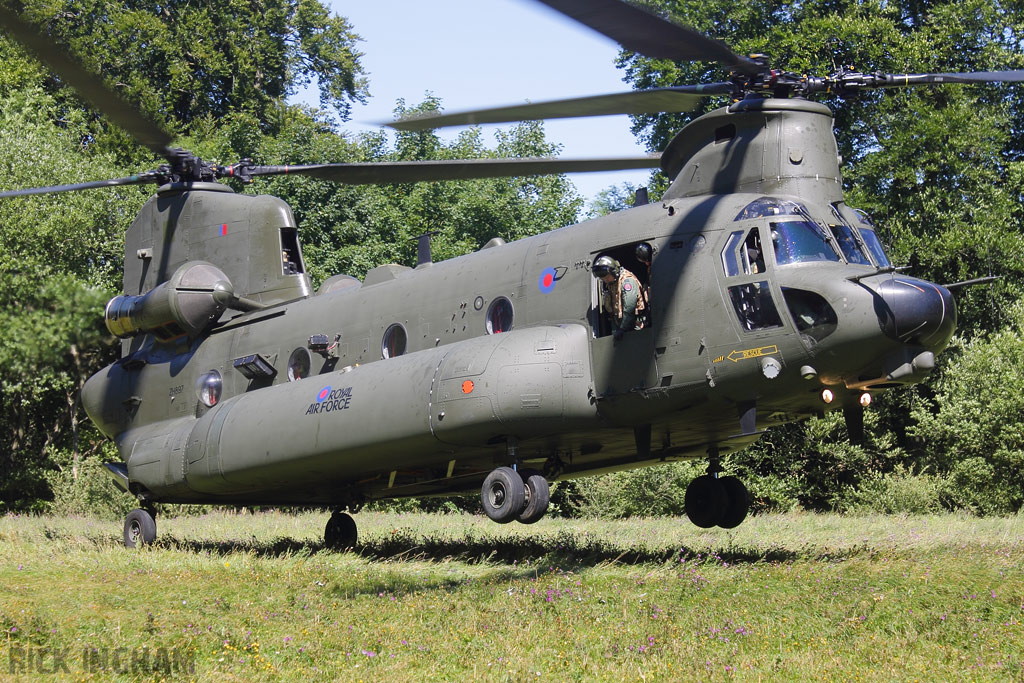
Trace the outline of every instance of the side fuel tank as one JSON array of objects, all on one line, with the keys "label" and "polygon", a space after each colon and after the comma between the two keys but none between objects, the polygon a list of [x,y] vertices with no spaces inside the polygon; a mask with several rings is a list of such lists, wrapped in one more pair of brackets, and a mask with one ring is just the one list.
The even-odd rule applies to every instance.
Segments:
[{"label": "side fuel tank", "polygon": [[453,444],[486,448],[510,434],[522,439],[556,433],[570,424],[587,428],[597,426],[597,413],[590,399],[591,382],[586,329],[578,325],[533,327],[469,340],[258,390],[225,401],[198,419],[187,440],[184,468],[187,485],[195,491],[210,494],[238,494],[288,486],[316,486],[328,481],[352,480],[407,467],[420,467],[449,461]]}]

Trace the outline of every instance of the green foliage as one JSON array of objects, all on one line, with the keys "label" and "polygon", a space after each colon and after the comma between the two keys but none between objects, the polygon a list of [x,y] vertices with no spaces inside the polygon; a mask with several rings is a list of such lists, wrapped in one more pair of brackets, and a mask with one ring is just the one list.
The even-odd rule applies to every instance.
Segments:
[{"label": "green foliage", "polygon": [[122,521],[125,515],[137,505],[133,498],[126,495],[115,487],[102,464],[105,461],[118,461],[117,449],[112,443],[106,442],[96,456],[82,458],[79,454],[62,449],[55,450],[49,459],[57,469],[49,471],[46,476],[53,498],[48,510],[52,515],[93,515],[105,520]]},{"label": "green foliage", "polygon": [[684,501],[686,485],[704,469],[701,463],[691,462],[681,462],[653,466],[613,474],[572,480],[575,487],[571,512],[573,516],[614,519],[627,517],[678,516],[685,513]]},{"label": "green foliage", "polygon": [[935,471],[948,473],[943,498],[953,507],[972,509],[983,514],[995,514],[1016,511],[1024,504],[1024,492],[1019,484],[1024,478],[1024,413],[1021,409],[1021,397],[1024,393],[1024,300],[1011,309],[1011,325],[987,337],[959,343],[956,353],[951,355],[934,385],[932,399],[918,403],[913,413],[916,423],[909,431],[920,440],[925,460]]},{"label": "green foliage", "polygon": [[870,472],[862,478],[857,487],[848,488],[839,506],[843,511],[858,513],[908,514],[928,514],[938,512],[943,508],[940,497],[944,481],[939,477],[925,473],[916,474],[898,463],[895,469],[890,473]]},{"label": "green foliage", "polygon": [[611,186],[599,192],[595,198],[588,207],[587,218],[594,218],[633,207],[635,203],[635,195],[637,187],[628,182],[620,185]]},{"label": "green foliage", "polygon": [[319,86],[322,105],[331,107],[343,118],[347,118],[351,102],[365,99],[366,86],[355,45],[358,39],[345,19],[331,16],[328,8],[317,0],[209,0],[199,3],[182,0],[133,0],[116,4],[103,0],[29,0],[23,3],[25,19],[44,27],[52,38],[68,47],[94,73],[104,74],[126,100],[136,103],[146,114],[176,130],[187,130],[192,122],[203,117],[219,118],[233,112],[246,111],[261,120],[287,96],[314,80]]}]

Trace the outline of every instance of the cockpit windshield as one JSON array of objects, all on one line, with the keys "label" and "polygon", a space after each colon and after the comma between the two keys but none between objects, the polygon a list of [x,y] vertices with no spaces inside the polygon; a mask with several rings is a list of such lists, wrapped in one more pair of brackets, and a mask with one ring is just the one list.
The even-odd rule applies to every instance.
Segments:
[{"label": "cockpit windshield", "polygon": [[857,265],[866,265],[870,267],[871,263],[858,244],[857,237],[851,227],[841,224],[829,226],[844,256],[849,263]]},{"label": "cockpit windshield", "polygon": [[797,263],[815,261],[840,261],[840,257],[832,245],[824,228],[815,223],[806,221],[771,222],[771,233],[776,263],[780,266]]}]

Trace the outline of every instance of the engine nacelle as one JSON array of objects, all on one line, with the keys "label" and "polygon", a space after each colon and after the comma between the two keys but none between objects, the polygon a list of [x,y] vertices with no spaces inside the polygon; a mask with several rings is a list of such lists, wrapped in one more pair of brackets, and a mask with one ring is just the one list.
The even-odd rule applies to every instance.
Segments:
[{"label": "engine nacelle", "polygon": [[162,342],[182,336],[195,337],[220,317],[230,300],[231,286],[225,274],[214,265],[200,260],[182,264],[169,279],[142,296],[118,296],[108,302],[105,312],[106,326],[111,333],[121,339],[151,332]]}]

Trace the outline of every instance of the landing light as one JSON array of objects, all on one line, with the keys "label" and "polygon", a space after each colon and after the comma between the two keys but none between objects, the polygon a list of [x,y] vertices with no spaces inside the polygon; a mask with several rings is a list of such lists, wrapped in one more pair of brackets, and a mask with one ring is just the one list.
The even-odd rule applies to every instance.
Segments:
[{"label": "landing light", "polygon": [[834,400],[834,393],[829,389],[827,388],[822,390],[821,395],[821,399],[824,403],[829,404]]},{"label": "landing light", "polygon": [[859,402],[862,407],[866,408],[871,405],[872,398],[869,393],[866,392],[861,394],[859,398]]}]

